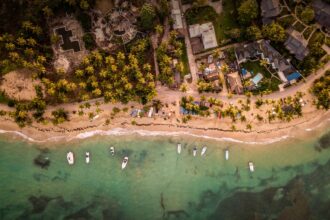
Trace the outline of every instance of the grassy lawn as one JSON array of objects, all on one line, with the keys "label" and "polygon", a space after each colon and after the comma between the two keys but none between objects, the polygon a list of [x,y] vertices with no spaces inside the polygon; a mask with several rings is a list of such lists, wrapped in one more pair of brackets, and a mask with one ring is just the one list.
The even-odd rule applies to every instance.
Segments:
[{"label": "grassy lawn", "polygon": [[305,29],[305,25],[298,21],[297,21],[293,27],[296,31],[301,32]]},{"label": "grassy lawn", "polygon": [[246,62],[242,64],[241,63],[241,67],[246,69],[247,70],[251,72],[252,70],[253,74],[253,75],[257,75],[255,74],[260,73],[266,78],[271,78],[271,75],[265,67],[261,66],[259,61],[248,61]]},{"label": "grassy lawn", "polygon": [[253,72],[252,77],[256,75],[257,73],[261,73],[264,77],[258,85],[259,85],[257,89],[252,91],[255,95],[260,93],[264,91],[277,91],[279,90],[278,85],[281,84],[281,81],[273,76],[272,75],[266,68],[260,65],[259,61],[248,61],[242,64],[241,63],[241,68],[245,68],[247,70],[251,72],[252,71]]},{"label": "grassy lawn", "polygon": [[182,49],[183,51],[181,58],[182,63],[183,61],[184,67],[184,75],[180,77],[182,77],[182,78],[189,73],[190,73],[189,63],[188,58],[186,46],[184,40],[184,39],[181,40],[183,47]]},{"label": "grassy lawn", "polygon": [[304,31],[303,35],[306,40],[307,40],[314,29],[313,27],[309,27]]},{"label": "grassy lawn", "polygon": [[278,23],[285,28],[287,28],[291,26],[295,21],[296,19],[291,15],[277,19]]},{"label": "grassy lawn", "polygon": [[188,25],[209,22],[213,22],[217,39],[219,45],[224,45],[230,43],[231,39],[227,36],[226,36],[225,32],[230,30],[234,28],[241,28],[235,19],[235,10],[236,10],[235,6],[235,2],[231,0],[223,0],[223,11],[219,16],[212,7],[208,6],[203,6],[203,7],[188,9],[185,15]]},{"label": "grassy lawn", "polygon": [[217,19],[218,15],[215,11],[211,6],[204,6],[202,7],[195,7],[191,8],[186,11],[185,15],[188,25],[205,23],[206,22],[213,21]]},{"label": "grassy lawn", "polygon": [[236,9],[235,2],[231,0],[223,0],[223,10],[221,14],[217,17],[216,21],[214,21],[215,30],[218,42],[220,45],[224,45],[229,38],[225,35],[225,32],[234,28],[239,28],[239,25],[235,19],[235,11]]}]

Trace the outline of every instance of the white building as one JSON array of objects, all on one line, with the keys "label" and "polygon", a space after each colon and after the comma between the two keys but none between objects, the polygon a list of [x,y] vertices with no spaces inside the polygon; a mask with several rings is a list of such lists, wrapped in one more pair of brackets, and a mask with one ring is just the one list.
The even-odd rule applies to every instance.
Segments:
[{"label": "white building", "polygon": [[182,29],[183,27],[182,16],[180,7],[179,2],[178,0],[171,0],[172,9],[171,12],[171,16],[174,22],[173,27],[173,29]]},{"label": "white building", "polygon": [[189,25],[189,33],[191,38],[197,37],[201,37],[204,48],[204,49],[208,49],[213,48],[218,46],[214,28],[212,22],[207,22],[209,23],[199,24]]}]

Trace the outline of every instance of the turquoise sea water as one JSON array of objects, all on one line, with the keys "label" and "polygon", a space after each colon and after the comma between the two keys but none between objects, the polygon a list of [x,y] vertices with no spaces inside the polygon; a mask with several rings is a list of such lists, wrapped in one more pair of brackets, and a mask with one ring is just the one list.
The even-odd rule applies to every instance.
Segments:
[{"label": "turquoise sea water", "polygon": [[[12,138],[4,135],[0,136],[0,219],[106,219],[125,220],[190,219],[194,220],[213,219],[237,220],[246,219],[330,219],[330,128],[308,139],[298,139],[294,138],[270,144],[242,144],[216,141],[186,136],[177,137],[105,136],[96,136],[92,138],[61,143],[36,144]],[[201,151],[201,145],[206,145],[208,149],[205,157],[192,157],[192,148],[197,145]],[[42,168],[34,163],[34,159],[38,157],[43,158],[48,157],[50,161],[49,166]],[[71,149],[77,158],[74,166],[68,166],[66,159],[66,153]],[[121,171],[121,161],[128,154],[130,162],[125,170]],[[87,150],[91,152],[91,164],[85,164],[84,154]],[[250,173],[248,169],[248,161],[254,161],[256,172]],[[182,154],[178,155],[175,146],[180,142],[183,146]],[[224,151],[228,146],[231,156],[227,162],[224,157]],[[109,146],[115,146],[117,155],[111,156]]]}]

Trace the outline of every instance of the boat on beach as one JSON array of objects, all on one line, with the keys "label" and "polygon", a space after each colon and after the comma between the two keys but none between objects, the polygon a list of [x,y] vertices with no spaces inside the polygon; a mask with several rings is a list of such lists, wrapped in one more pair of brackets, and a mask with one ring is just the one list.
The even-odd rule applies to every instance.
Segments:
[{"label": "boat on beach", "polygon": [[255,171],[253,162],[249,161],[251,162],[248,163],[250,172],[254,172]]},{"label": "boat on beach", "polygon": [[229,160],[229,149],[226,149],[225,152],[225,160]]},{"label": "boat on beach", "polygon": [[90,152],[86,152],[85,155],[85,161],[88,165],[90,162]]},{"label": "boat on beach", "polygon": [[115,149],[112,145],[110,148],[110,152],[113,157],[115,153]]},{"label": "boat on beach", "polygon": [[73,165],[74,163],[74,156],[73,151],[72,153],[71,151],[67,153],[67,160],[69,165]]},{"label": "boat on beach", "polygon": [[180,154],[181,152],[181,147],[182,149],[180,142],[177,146],[177,153]]},{"label": "boat on beach", "polygon": [[206,152],[207,148],[206,146],[203,146],[201,153],[201,156],[204,156]]},{"label": "boat on beach", "polygon": [[128,161],[128,157],[127,156],[125,157],[124,158],[122,162],[122,170],[126,168]]},{"label": "boat on beach", "polygon": [[193,150],[193,156],[195,157],[197,154],[197,147],[194,147]]}]

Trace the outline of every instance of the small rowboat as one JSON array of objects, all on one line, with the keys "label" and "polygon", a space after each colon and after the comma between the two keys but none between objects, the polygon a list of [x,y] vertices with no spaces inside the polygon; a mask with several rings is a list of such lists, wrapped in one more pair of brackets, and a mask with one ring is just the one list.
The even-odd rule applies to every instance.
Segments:
[{"label": "small rowboat", "polygon": [[255,171],[253,162],[249,161],[251,162],[248,163],[250,172],[254,172]]},{"label": "small rowboat", "polygon": [[86,152],[85,155],[85,161],[88,165],[90,162],[90,152]]},{"label": "small rowboat", "polygon": [[204,156],[206,152],[207,148],[205,145],[202,149],[201,154],[201,156]]},{"label": "small rowboat", "polygon": [[128,161],[128,157],[127,156],[125,157],[124,158],[122,162],[122,170],[126,168]]},{"label": "small rowboat", "polygon": [[227,148],[225,151],[225,160],[229,160],[229,150]]},{"label": "small rowboat", "polygon": [[177,153],[180,154],[181,152],[181,146],[180,142],[177,146]]},{"label": "small rowboat", "polygon": [[69,165],[73,165],[74,163],[74,156],[73,151],[72,153],[71,151],[67,153],[67,160]]},{"label": "small rowboat", "polygon": [[193,156],[195,157],[197,154],[197,147],[194,147],[193,150]]}]

